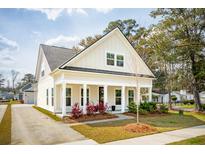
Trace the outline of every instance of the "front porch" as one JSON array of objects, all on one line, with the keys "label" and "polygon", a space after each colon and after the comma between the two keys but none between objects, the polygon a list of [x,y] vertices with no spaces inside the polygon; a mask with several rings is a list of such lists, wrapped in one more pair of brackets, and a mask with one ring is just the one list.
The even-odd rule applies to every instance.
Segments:
[{"label": "front porch", "polygon": [[[83,84],[77,83],[71,83],[63,82],[65,83],[55,84],[54,91],[54,111],[56,114],[60,114],[62,116],[69,115],[72,109],[72,106],[76,103],[78,103],[84,114],[86,114],[86,105],[87,103],[91,103],[98,104],[99,102],[103,102],[108,105],[108,111],[111,112],[112,108],[110,107],[115,106],[115,111],[112,111],[112,113],[122,113],[126,111],[127,111],[129,102],[138,102],[142,101],[142,96],[140,92],[142,87],[138,87],[129,85],[99,84],[94,83],[96,84],[88,83],[90,84],[81,83]],[[152,97],[151,90],[152,92],[151,87],[145,87],[148,89],[148,93],[146,95],[148,100],[146,101],[151,101]]]}]

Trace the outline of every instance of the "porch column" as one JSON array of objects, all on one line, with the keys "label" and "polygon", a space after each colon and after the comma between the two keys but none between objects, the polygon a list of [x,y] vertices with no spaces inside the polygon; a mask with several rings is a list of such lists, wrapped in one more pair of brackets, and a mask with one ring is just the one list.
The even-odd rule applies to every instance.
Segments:
[{"label": "porch column", "polygon": [[152,100],[152,87],[150,87],[149,90],[149,102],[153,101]]},{"label": "porch column", "polygon": [[125,112],[125,86],[122,86],[121,91],[121,111],[122,113]]},{"label": "porch column", "polygon": [[53,91],[54,103],[54,107],[53,105],[54,109],[54,114],[56,112],[57,104],[57,96],[56,91],[57,93],[55,81],[54,83]]},{"label": "porch column", "polygon": [[66,114],[66,83],[63,82],[62,85],[62,115],[65,116]]},{"label": "porch column", "polygon": [[104,85],[104,103],[108,103],[108,101],[107,88],[109,86],[106,85]]},{"label": "porch column", "polygon": [[87,84],[83,84],[83,114],[86,114],[87,98]]}]

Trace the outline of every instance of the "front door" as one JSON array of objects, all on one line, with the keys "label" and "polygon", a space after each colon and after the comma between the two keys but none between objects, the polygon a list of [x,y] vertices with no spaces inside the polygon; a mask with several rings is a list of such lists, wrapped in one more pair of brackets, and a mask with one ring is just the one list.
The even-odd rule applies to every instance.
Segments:
[{"label": "front door", "polygon": [[104,87],[99,87],[99,102],[104,102]]}]

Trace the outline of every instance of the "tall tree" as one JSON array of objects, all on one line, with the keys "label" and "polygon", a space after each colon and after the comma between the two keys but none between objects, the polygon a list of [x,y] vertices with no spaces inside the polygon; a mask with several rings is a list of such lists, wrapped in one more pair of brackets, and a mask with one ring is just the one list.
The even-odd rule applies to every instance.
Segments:
[{"label": "tall tree", "polygon": [[14,95],[16,93],[15,88],[15,84],[17,77],[19,74],[20,73],[14,70],[11,70],[11,76],[12,84],[12,88]]},{"label": "tall tree", "polygon": [[4,82],[5,80],[2,74],[0,74],[0,88],[1,88],[3,84],[4,86]]},{"label": "tall tree", "polygon": [[20,80],[25,84],[30,83],[34,83],[35,82],[35,78],[33,74],[28,73],[26,74],[25,74],[23,78]]},{"label": "tall tree", "polygon": [[196,110],[203,110],[200,99],[199,94],[200,85],[202,80],[201,79],[201,74],[205,74],[204,73],[205,70],[201,69],[202,68],[198,66],[201,61],[205,62],[204,54],[205,44],[205,9],[193,9],[189,8],[191,9],[156,9],[158,10],[152,12],[151,15],[153,17],[159,17],[159,16],[163,19],[160,21],[161,27],[162,28],[166,28],[169,33],[166,35],[176,39],[172,42],[175,43],[175,48],[178,49],[178,56],[186,65],[188,69],[185,71],[190,71],[191,73],[191,77],[192,81],[191,82],[193,90],[194,98],[194,99],[196,103]]}]

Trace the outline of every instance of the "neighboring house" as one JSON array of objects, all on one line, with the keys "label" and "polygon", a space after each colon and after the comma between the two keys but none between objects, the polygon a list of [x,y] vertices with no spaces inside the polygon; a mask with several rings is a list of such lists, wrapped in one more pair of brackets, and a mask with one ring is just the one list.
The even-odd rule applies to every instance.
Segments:
[{"label": "neighboring house", "polygon": [[74,103],[78,103],[86,114],[86,103],[90,102],[94,103],[103,102],[110,106],[114,105],[118,111],[125,112],[129,102],[133,101],[140,102],[140,99],[145,99],[152,100],[152,83],[154,76],[151,71],[122,33],[118,28],[116,28],[88,47],[80,52],[77,53],[71,49],[53,46],[40,45],[39,50],[35,76],[38,82],[37,89],[38,89],[37,96],[37,106],[44,108],[52,112],[61,114],[63,116],[70,112]]},{"label": "neighboring house", "polygon": [[203,92],[200,92],[200,99],[202,104],[205,104],[205,91],[201,91]]},{"label": "neighboring house", "polygon": [[0,92],[0,99],[6,100],[9,99],[13,99],[14,98],[14,94],[11,92]]},{"label": "neighboring house", "polygon": [[35,84],[31,83],[26,84],[22,89],[21,87],[19,95],[19,100],[23,100],[25,104],[34,104],[36,101]]},{"label": "neighboring house", "polygon": [[[175,91],[171,92],[171,96],[174,96],[172,95],[176,96],[177,100],[175,101],[181,102],[179,101],[188,100],[192,100],[194,99],[193,94],[189,93],[185,90],[181,90],[179,91]],[[169,94],[167,93],[161,93],[153,92],[154,98],[153,96],[153,101],[159,102],[161,103],[165,103],[165,104],[169,102]]]}]

